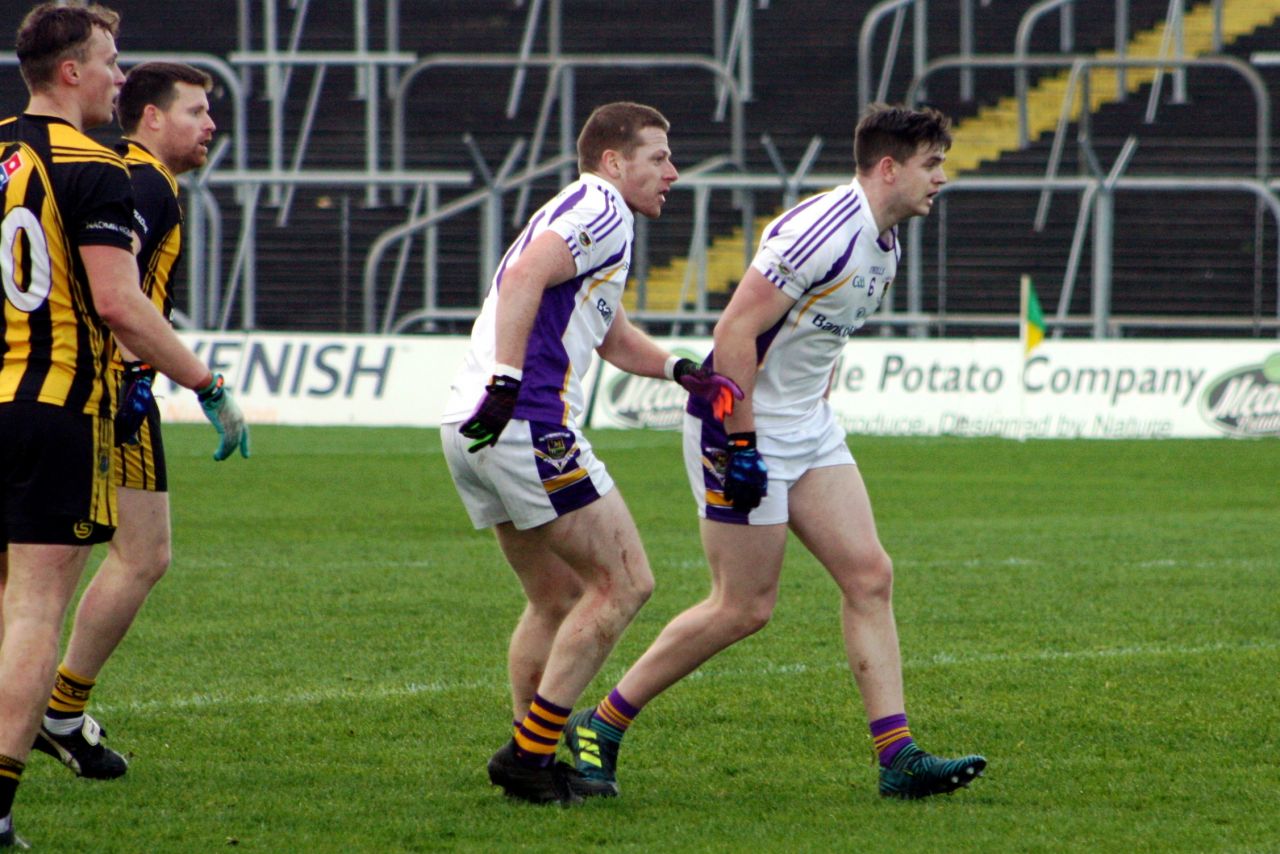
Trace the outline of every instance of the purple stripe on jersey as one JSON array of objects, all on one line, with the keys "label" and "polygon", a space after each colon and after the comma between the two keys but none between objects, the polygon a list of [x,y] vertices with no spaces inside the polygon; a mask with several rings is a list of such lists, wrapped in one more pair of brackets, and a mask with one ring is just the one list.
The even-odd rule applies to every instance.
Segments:
[{"label": "purple stripe on jersey", "polygon": [[861,203],[855,200],[847,204],[835,209],[826,216],[827,222],[810,230],[808,245],[803,247],[797,242],[786,254],[790,256],[793,264],[798,267],[803,265],[830,237],[856,214],[861,208]]},{"label": "purple stripe on jersey", "polygon": [[494,281],[494,287],[500,291],[502,277],[510,261],[517,252],[523,252],[532,241],[537,226],[543,215],[540,211],[529,223],[521,234],[507,249],[498,266]]},{"label": "purple stripe on jersey", "polygon": [[612,221],[604,231],[596,235],[596,241],[602,240],[605,238],[620,226],[622,225],[623,221],[621,217],[619,216]]},{"label": "purple stripe on jersey", "polygon": [[540,210],[530,221],[526,227],[522,240],[517,241],[521,251],[533,240],[533,236],[541,220],[546,214]]},{"label": "purple stripe on jersey", "polygon": [[585,197],[587,190],[586,185],[583,185],[566,199],[553,213],[547,223],[553,222],[563,214],[570,210]]},{"label": "purple stripe on jersey", "polygon": [[775,325],[756,338],[757,360],[757,366],[763,361],[765,355],[782,328],[787,318],[788,312],[774,324]]},{"label": "purple stripe on jersey", "polygon": [[597,188],[603,197],[604,206],[602,212],[592,221],[588,223],[587,228],[593,230],[603,221],[619,215],[611,195],[602,188]]},{"label": "purple stripe on jersey", "polygon": [[800,204],[794,207],[781,218],[773,229],[765,236],[765,241],[777,235],[788,221],[802,211],[811,205],[823,199],[828,193],[824,193]]},{"label": "purple stripe on jersey", "polygon": [[598,266],[583,273],[575,282],[580,283],[603,269],[607,269],[621,262],[628,252],[629,244],[624,244],[623,248],[618,252],[606,259]]},{"label": "purple stripe on jersey", "polygon": [[878,236],[877,239],[877,243],[880,249],[887,251],[893,250],[896,252],[898,248],[897,233],[897,228],[895,225],[891,230],[891,237],[892,243],[887,246],[882,237]]},{"label": "purple stripe on jersey", "polygon": [[574,279],[545,290],[529,337],[524,364],[524,374],[514,415],[518,418],[563,424],[566,417],[563,395],[567,387],[570,360],[562,339],[574,311],[580,279]]},{"label": "purple stripe on jersey", "polygon": [[[860,204],[860,197],[855,193],[847,193],[842,196],[836,197],[834,203],[825,211],[793,242],[791,247],[783,254],[794,263],[800,263],[794,260],[808,245],[814,235],[824,230],[831,219],[844,213],[851,204]],[[830,201],[834,195],[834,191],[822,197],[824,201]]]},{"label": "purple stripe on jersey", "polygon": [[833,264],[826,274],[819,279],[815,281],[806,289],[806,293],[831,281],[843,270],[854,249],[863,228],[859,227],[843,253]]}]

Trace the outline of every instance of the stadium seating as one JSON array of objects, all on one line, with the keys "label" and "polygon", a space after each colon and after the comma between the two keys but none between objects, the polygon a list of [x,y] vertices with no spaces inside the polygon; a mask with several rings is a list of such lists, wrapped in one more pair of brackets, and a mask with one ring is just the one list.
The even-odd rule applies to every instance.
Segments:
[{"label": "stadium seating", "polygon": [[[1266,214],[1258,230],[1253,200],[1241,193],[1122,193],[1117,194],[1113,310],[1118,315],[1276,316],[1275,222]],[[849,175],[850,137],[858,102],[856,63],[857,36],[873,0],[813,0],[802,5],[776,0],[754,12],[754,96],[746,108],[745,171],[772,175],[774,167],[760,137],[768,133],[789,171],[816,135],[824,140],[813,173]],[[355,331],[360,328],[360,285],[366,254],[377,236],[405,220],[407,208],[384,191],[370,207],[360,186],[298,188],[285,211],[273,203],[257,208],[256,327]],[[923,227],[924,311],[954,315],[1014,312],[1019,275],[1032,274],[1048,314],[1055,310],[1078,214],[1079,193],[1057,192],[1044,231],[1034,232],[1035,193],[955,192]],[[1092,147],[1106,171],[1128,136],[1139,143],[1126,176],[1251,176],[1255,112],[1248,92],[1231,73],[1198,71],[1187,74],[1189,103],[1172,104],[1167,80],[1155,123],[1144,122],[1149,85],[1120,102],[1103,104],[1090,117]],[[513,76],[509,68],[447,68],[424,73],[406,98],[406,169],[478,169],[462,137],[469,133],[488,167],[495,170],[517,139],[532,137],[548,74],[531,68],[514,118],[505,114]],[[713,55],[710,3],[661,0],[637,10],[598,0],[564,0],[561,51],[565,53]],[[575,77],[575,125],[595,103],[622,98],[651,101],[670,115],[678,165],[684,169],[728,151],[728,124],[712,120],[716,90],[703,70],[638,71],[582,68]],[[404,3],[396,49],[417,55],[511,53],[519,51],[528,5],[437,0],[426,8]],[[304,170],[364,169],[364,110],[355,69],[336,65],[326,70],[315,126],[301,162]],[[127,8],[122,51],[197,51],[227,58],[239,50],[238,13],[243,5],[258,17],[261,4],[213,0],[199,29],[175,32],[166,15],[145,15],[146,2]],[[648,236],[649,307],[677,306],[693,220],[693,193],[677,192]],[[477,255],[478,212],[446,221],[439,229],[438,300],[443,307],[474,307],[484,287]],[[957,73],[942,73],[929,80],[928,100],[952,113],[970,133],[997,102],[1014,92],[1011,70],[977,70],[975,101],[960,100]],[[721,305],[741,268],[744,250],[734,194],[717,190],[710,206],[711,254],[724,260],[710,273],[710,308]],[[352,4],[310,3],[298,48],[310,51],[347,51],[353,47]],[[975,51],[1010,54],[1027,3],[975,4]],[[1009,148],[966,169],[966,174],[1043,176],[1053,135],[1045,132],[1020,151]],[[269,116],[263,70],[254,68],[246,136],[253,169],[267,165]],[[292,156],[316,70],[302,66],[293,72],[285,108],[286,164]],[[927,33],[929,58],[959,51],[954,4],[930,3]],[[1109,14],[1075,14],[1073,51],[1090,54],[1112,47],[1114,20]],[[238,249],[237,199],[230,189],[220,188],[224,275]],[[1225,51],[1241,58],[1280,43],[1280,24],[1232,36]],[[1164,20],[1165,0],[1130,0],[1129,33],[1151,32]],[[889,81],[889,100],[901,98],[910,82],[911,27],[907,26]],[[1086,244],[1070,307],[1072,315],[1089,312],[1091,275]],[[1036,29],[1030,47],[1034,54],[1058,51],[1058,20],[1050,15]],[[1082,161],[1074,122],[1066,134],[1060,174],[1078,174]],[[370,4],[370,45],[386,48],[382,4]],[[756,214],[766,218],[782,204],[782,190],[756,193]],[[421,272],[410,272],[402,302],[404,312],[420,304]],[[554,174],[532,185],[524,213],[557,188]],[[1259,68],[1269,86],[1272,110],[1280,106],[1280,67]],[[516,193],[507,195],[503,241],[517,225]],[[278,27],[283,44],[299,11],[281,7]],[[384,81],[381,163],[390,162]],[[222,128],[233,131],[226,98],[214,104]],[[533,39],[535,53],[548,49],[545,23]],[[1033,85],[1058,73],[1046,69],[1030,75]],[[905,308],[906,288],[896,288],[895,307]],[[956,335],[996,330],[955,326]],[[414,249],[409,270],[420,270],[420,249]],[[554,129],[541,156],[555,154]],[[445,331],[466,328],[460,321],[433,327]],[[445,202],[481,185],[444,193]]]}]

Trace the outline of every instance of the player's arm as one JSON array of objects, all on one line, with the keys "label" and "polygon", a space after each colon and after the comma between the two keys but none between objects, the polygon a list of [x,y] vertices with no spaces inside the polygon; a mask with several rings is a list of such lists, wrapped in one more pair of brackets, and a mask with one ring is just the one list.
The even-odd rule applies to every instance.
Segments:
[{"label": "player's arm", "polygon": [[205,415],[219,433],[219,443],[214,453],[214,460],[224,460],[238,448],[242,456],[249,457],[249,433],[240,409],[223,386],[222,377],[212,373],[198,357],[181,341],[174,330],[141,290],[135,258],[130,251],[116,246],[89,244],[81,247],[80,251],[96,309],[116,337],[136,359],[144,361],[179,384],[196,392]]},{"label": "player's arm", "polygon": [[495,325],[495,363],[490,383],[485,388],[485,393],[472,416],[459,427],[459,434],[475,441],[467,448],[471,454],[496,444],[500,435],[513,416],[523,375],[523,368],[528,342],[545,290],[573,278],[577,273],[575,262],[563,238],[553,231],[548,230],[539,235],[502,274],[497,297]]},{"label": "player's arm", "polygon": [[621,370],[643,376],[674,380],[689,392],[710,402],[715,416],[721,420],[735,407],[735,401],[741,399],[742,393],[734,382],[721,374],[700,366],[694,361],[671,354],[630,321],[623,307],[618,305],[612,325],[596,352],[603,358]]},{"label": "player's arm", "polygon": [[98,314],[111,329],[118,341],[137,359],[147,362],[182,386],[197,391],[208,387],[214,380],[213,374],[197,356],[189,350],[140,289],[135,257],[127,250],[107,245],[86,245],[80,251]]},{"label": "player's arm", "polygon": [[[115,335],[117,347],[120,353],[121,359],[125,363],[145,361],[140,359],[125,345],[120,341],[118,336]],[[140,236],[135,229],[132,236],[132,252],[135,257],[139,254],[142,245]]]},{"label": "player's arm", "polygon": [[717,371],[733,379],[743,391],[743,399],[725,419],[725,428],[728,433],[750,432],[755,430],[752,397],[757,371],[757,339],[786,315],[795,302],[753,267],[749,267],[716,325],[714,332],[715,367]]},{"label": "player's arm", "polygon": [[548,230],[539,235],[502,274],[496,309],[496,360],[498,364],[522,370],[528,342],[545,289],[573,279],[577,272],[574,260],[563,238],[553,231]]},{"label": "player's arm", "polygon": [[666,376],[665,367],[671,354],[630,321],[621,303],[617,308],[613,321],[601,344],[596,348],[596,352],[604,359],[622,371],[642,376],[658,378]]}]

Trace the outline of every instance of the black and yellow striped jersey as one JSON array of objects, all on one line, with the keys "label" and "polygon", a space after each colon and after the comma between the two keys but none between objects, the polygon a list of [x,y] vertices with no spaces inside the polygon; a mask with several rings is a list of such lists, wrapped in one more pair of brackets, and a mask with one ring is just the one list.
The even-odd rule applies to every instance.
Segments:
[{"label": "black and yellow striped jersey", "polygon": [[0,222],[0,274],[5,294],[2,328],[3,361],[0,365],[0,403],[19,400],[49,403],[105,417],[112,415],[115,394],[107,372],[114,349],[109,330],[96,312],[79,250],[80,246],[107,245],[132,250],[132,202],[128,173],[122,158],[58,118],[23,114],[0,121],[0,193],[3,197],[3,218]]},{"label": "black and yellow striped jersey", "polygon": [[138,233],[141,245],[137,258],[143,291],[167,320],[172,314],[173,304],[170,284],[181,254],[183,214],[179,201],[179,187],[177,179],[163,163],[138,142],[126,139],[116,149],[123,156],[129,169],[134,201],[134,230]]}]

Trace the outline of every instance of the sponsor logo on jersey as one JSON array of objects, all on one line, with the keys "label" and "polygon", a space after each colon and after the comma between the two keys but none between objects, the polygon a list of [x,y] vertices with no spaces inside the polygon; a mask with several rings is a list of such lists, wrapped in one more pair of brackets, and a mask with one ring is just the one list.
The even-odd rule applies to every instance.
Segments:
[{"label": "sponsor logo on jersey", "polygon": [[855,289],[864,289],[867,283],[865,277],[861,275],[858,275],[853,277],[851,285]]},{"label": "sponsor logo on jersey", "polygon": [[604,320],[606,325],[610,325],[612,321],[614,313],[613,309],[603,298],[599,298],[596,304],[596,308]]},{"label": "sponsor logo on jersey", "polygon": [[11,176],[23,167],[23,163],[20,152],[16,152],[0,165],[0,188],[6,186]]},{"label": "sponsor logo on jersey", "polygon": [[86,224],[83,230],[90,231],[107,231],[112,232],[126,236],[131,240],[133,236],[133,232],[129,227],[106,221],[95,221]]},{"label": "sponsor logo on jersey", "polygon": [[1213,427],[1228,435],[1253,437],[1260,436],[1280,436],[1280,352],[1273,354],[1260,364],[1243,366],[1229,371],[1209,383],[1200,399],[1200,411],[1203,418]]},{"label": "sponsor logo on jersey", "polygon": [[88,539],[93,533],[94,529],[93,522],[83,520],[77,522],[73,527],[73,533],[76,538],[82,540]]},{"label": "sponsor logo on jersey", "polygon": [[823,332],[834,335],[841,338],[847,338],[853,335],[859,327],[853,324],[838,324],[829,320],[826,315],[820,314],[815,314],[812,319],[811,324]]}]

